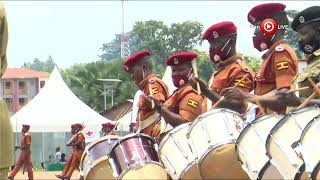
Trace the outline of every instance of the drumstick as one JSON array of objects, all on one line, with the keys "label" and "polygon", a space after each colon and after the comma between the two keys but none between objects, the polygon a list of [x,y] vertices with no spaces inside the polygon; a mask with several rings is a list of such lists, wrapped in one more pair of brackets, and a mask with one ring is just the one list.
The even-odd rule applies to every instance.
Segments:
[{"label": "drumstick", "polygon": [[[219,100],[212,106],[212,108],[216,108],[224,99],[226,97],[222,96],[221,96]],[[247,74],[241,78],[241,80],[236,83],[232,88],[234,88],[238,86],[249,74]]]},{"label": "drumstick", "polygon": [[290,90],[289,93],[292,93],[306,90],[310,88],[309,86],[305,86],[307,87],[303,87],[296,89]]},{"label": "drumstick", "polygon": [[314,81],[310,78],[308,78],[308,80],[313,87],[315,91],[319,94],[320,94],[320,89],[319,88]]},{"label": "drumstick", "polygon": [[[192,62],[192,67],[194,75],[194,77],[198,78],[198,73],[197,68],[196,61],[195,58]],[[200,85],[198,81],[197,84],[197,92],[199,96],[201,93]]]},{"label": "drumstick", "polygon": [[301,105],[297,107],[299,108],[297,109],[305,107],[309,102],[319,94],[320,94],[319,92],[319,88],[318,86],[320,85],[316,85],[309,77],[308,80],[313,87],[314,87],[315,91],[307,98],[300,104]]}]

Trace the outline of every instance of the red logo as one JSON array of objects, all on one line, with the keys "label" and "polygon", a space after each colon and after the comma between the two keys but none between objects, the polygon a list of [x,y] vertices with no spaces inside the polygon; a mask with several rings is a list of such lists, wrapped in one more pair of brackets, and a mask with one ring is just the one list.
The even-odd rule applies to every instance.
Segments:
[{"label": "red logo", "polygon": [[260,23],[260,28],[264,34],[270,35],[275,33],[278,27],[278,26],[275,20],[270,18],[263,20],[261,24]]}]

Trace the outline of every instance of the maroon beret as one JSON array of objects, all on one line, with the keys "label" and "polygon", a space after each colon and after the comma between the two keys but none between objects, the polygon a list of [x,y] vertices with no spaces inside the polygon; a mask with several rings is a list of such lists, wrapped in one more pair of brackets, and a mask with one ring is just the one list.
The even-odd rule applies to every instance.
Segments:
[{"label": "maroon beret", "polygon": [[221,36],[225,36],[231,34],[233,34],[237,32],[237,28],[234,24],[233,22],[229,21],[225,21],[213,25],[206,30],[202,37],[202,39],[207,40],[209,41],[217,38]]},{"label": "maroon beret", "polygon": [[137,62],[140,60],[145,58],[151,56],[151,52],[147,50],[142,50],[130,56],[123,64],[123,69],[128,72],[135,64]]},{"label": "maroon beret", "polygon": [[190,62],[196,58],[197,58],[197,54],[193,52],[178,52],[171,56],[166,60],[166,64],[169,66],[181,64],[183,64],[187,62]]},{"label": "maroon beret", "polygon": [[72,123],[71,128],[78,128],[76,127],[81,128],[82,128],[82,124],[78,123],[74,124],[73,125]]},{"label": "maroon beret", "polygon": [[28,124],[22,124],[22,127],[28,127],[29,129],[30,125]]},{"label": "maroon beret", "polygon": [[257,21],[265,19],[279,12],[285,11],[284,10],[286,6],[284,4],[278,3],[267,3],[265,4],[261,4],[252,8],[248,14],[248,20],[251,24],[255,24]]},{"label": "maroon beret", "polygon": [[107,123],[103,123],[102,126],[105,127],[112,127],[116,126],[112,123],[108,122]]}]

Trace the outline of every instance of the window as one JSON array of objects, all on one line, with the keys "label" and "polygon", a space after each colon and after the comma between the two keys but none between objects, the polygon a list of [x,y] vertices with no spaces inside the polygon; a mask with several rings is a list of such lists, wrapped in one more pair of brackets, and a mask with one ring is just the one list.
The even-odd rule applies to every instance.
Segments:
[{"label": "window", "polygon": [[11,89],[11,82],[10,81],[6,81],[5,84],[5,89]]},{"label": "window", "polygon": [[23,81],[19,81],[19,89],[24,89],[25,85],[25,82]]},{"label": "window", "polygon": [[43,88],[45,84],[45,81],[40,81],[40,88]]},{"label": "window", "polygon": [[25,98],[19,98],[19,105],[24,105],[25,103]]}]

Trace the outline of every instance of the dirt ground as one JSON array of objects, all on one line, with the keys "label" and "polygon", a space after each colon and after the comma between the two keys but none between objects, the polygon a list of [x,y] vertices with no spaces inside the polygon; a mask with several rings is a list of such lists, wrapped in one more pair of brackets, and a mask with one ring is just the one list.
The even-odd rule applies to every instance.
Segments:
[{"label": "dirt ground", "polygon": [[[59,174],[62,172],[60,171],[45,171],[41,172],[34,172],[34,180],[60,180],[54,176],[56,175],[54,174]],[[15,180],[27,180],[28,178],[27,173],[26,171],[24,175],[23,176],[22,171],[21,171],[15,176]],[[71,179],[74,180],[79,180],[80,174],[79,176],[79,171],[77,171],[75,170],[72,175]]]}]

